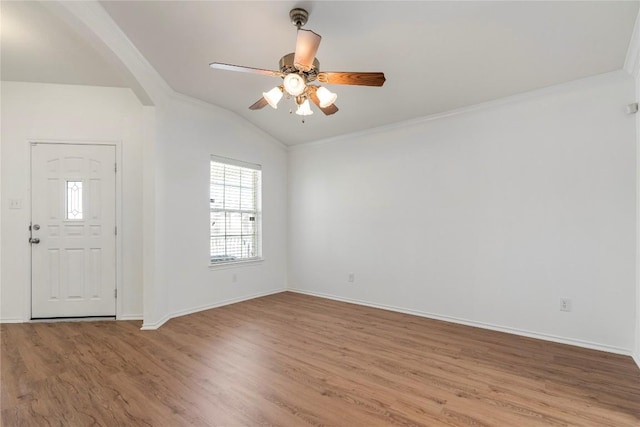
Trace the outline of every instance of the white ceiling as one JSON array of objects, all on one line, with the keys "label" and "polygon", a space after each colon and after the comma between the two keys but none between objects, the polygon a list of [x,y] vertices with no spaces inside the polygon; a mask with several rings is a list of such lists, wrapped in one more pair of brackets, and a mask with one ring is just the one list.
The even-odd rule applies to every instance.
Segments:
[{"label": "white ceiling", "polygon": [[[350,2],[316,1],[308,2],[280,1],[118,1],[100,2],[133,43],[174,90],[236,112],[289,146],[442,112],[622,68],[640,3],[636,1],[568,2],[401,2],[364,1]],[[39,4],[2,1],[2,79],[122,86],[123,80],[85,40]],[[276,70],[281,56],[294,50],[296,35],[295,27],[289,22],[288,13],[292,7],[304,7],[311,13],[307,28],[323,36],[317,56],[322,71],[383,71],[388,79],[383,88],[332,85],[330,89],[338,94],[339,113],[326,117],[318,110],[302,124],[299,116],[289,114],[290,101],[282,101],[277,111],[268,107],[254,112],[247,107],[280,82],[277,78],[209,69],[208,64],[215,61]],[[8,24],[7,14],[17,17]]]},{"label": "white ceiling", "polygon": [[2,1],[0,5],[1,45],[1,80],[14,81],[123,87],[127,86],[126,79],[94,45],[91,41],[83,37],[75,30],[65,23],[63,19],[39,2],[13,1]]}]

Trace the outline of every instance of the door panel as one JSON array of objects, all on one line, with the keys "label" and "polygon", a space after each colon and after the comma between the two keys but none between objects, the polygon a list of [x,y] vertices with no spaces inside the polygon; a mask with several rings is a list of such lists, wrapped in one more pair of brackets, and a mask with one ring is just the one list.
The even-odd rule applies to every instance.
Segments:
[{"label": "door panel", "polygon": [[106,145],[42,144],[32,144],[32,318],[99,316],[115,316],[116,265],[115,236],[115,147]]}]

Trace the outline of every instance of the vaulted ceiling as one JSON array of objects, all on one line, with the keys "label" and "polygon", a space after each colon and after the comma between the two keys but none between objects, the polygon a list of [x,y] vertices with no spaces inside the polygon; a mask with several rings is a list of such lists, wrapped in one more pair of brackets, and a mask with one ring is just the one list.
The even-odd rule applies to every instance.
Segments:
[{"label": "vaulted ceiling", "polygon": [[1,29],[1,80],[49,83],[106,86],[127,86],[126,80],[114,68],[107,58],[98,51],[91,41],[83,37],[73,28],[43,4],[38,2],[16,1],[2,1],[0,5]]},{"label": "vaulted ceiling", "polygon": [[[235,112],[289,146],[438,113],[581,78],[622,69],[639,7],[639,2],[441,2],[359,1],[355,2],[231,1],[105,1],[100,3],[134,45],[174,90]],[[122,85],[123,79],[109,69],[101,55],[93,56],[83,37],[74,37],[65,23],[36,4],[9,4],[2,2],[2,76],[3,80],[50,81],[61,83],[93,84],[87,76],[93,76],[97,85]],[[388,79],[382,88],[334,85],[328,87],[338,94],[339,113],[326,117],[314,107],[315,114],[302,123],[300,117],[288,113],[294,102],[283,100],[278,109],[249,110],[248,106],[280,82],[279,78],[209,69],[208,64],[213,61],[277,70],[279,58],[295,49],[296,31],[287,14],[292,7],[304,7],[311,13],[306,27],[321,35],[322,41],[317,56],[322,71],[383,71]],[[22,34],[7,26],[6,12],[25,21]]]}]

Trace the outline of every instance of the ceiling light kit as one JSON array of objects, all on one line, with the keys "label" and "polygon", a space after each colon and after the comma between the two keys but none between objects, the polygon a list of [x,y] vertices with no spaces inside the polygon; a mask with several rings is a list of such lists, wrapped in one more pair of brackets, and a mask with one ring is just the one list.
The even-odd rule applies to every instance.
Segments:
[{"label": "ceiling light kit", "polygon": [[335,103],[337,95],[323,86],[309,84],[315,81],[327,84],[335,84],[369,86],[382,86],[386,80],[383,72],[320,72],[319,62],[315,57],[322,37],[311,30],[300,29],[306,24],[309,14],[305,9],[293,8],[289,14],[291,21],[297,28],[297,38],[295,52],[283,56],[279,62],[279,71],[268,70],[214,62],[210,64],[210,68],[231,71],[237,71],[279,77],[283,78],[283,84],[275,87],[267,92],[263,92],[263,97],[248,108],[252,110],[258,110],[269,104],[275,110],[282,97],[293,98],[297,107],[296,114],[304,117],[312,114],[309,99],[326,115],[331,115],[339,111]]}]

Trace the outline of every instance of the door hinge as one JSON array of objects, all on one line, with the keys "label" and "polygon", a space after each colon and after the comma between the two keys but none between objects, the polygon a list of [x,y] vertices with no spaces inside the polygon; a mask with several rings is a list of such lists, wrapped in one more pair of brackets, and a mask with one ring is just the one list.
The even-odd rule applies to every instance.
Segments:
[{"label": "door hinge", "polygon": [[117,289],[114,289],[114,298],[117,298]]},{"label": "door hinge", "polygon": [[114,227],[114,235],[116,235],[117,237],[118,232],[117,231],[117,227],[118,226]]},{"label": "door hinge", "polygon": [[114,163],[114,172],[117,172],[117,163]]}]

